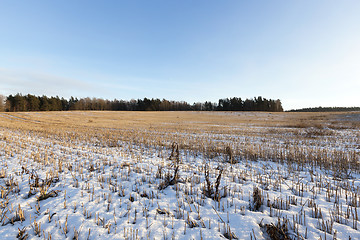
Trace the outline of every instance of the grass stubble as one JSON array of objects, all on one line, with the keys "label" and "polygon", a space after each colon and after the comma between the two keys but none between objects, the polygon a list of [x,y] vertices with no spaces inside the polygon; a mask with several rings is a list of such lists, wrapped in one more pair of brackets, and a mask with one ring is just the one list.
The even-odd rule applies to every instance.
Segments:
[{"label": "grass stubble", "polygon": [[[3,227],[16,225],[14,236],[20,239],[36,236],[50,239],[63,236],[75,239],[94,239],[96,232],[102,231],[112,237],[117,236],[121,239],[176,239],[190,235],[195,238],[206,239],[206,231],[217,231],[219,238],[235,239],[239,238],[258,239],[335,239],[339,236],[354,239],[358,236],[358,209],[360,205],[359,178],[360,126],[357,113],[325,113],[183,112],[33,112],[29,113],[0,113],[0,185],[1,189],[0,210],[0,223]],[[253,217],[258,221],[244,237],[238,222],[233,221],[237,216]],[[174,196],[165,207],[162,202],[171,192]],[[49,209],[53,200],[62,208]],[[72,221],[73,229],[68,227],[68,220]]]}]

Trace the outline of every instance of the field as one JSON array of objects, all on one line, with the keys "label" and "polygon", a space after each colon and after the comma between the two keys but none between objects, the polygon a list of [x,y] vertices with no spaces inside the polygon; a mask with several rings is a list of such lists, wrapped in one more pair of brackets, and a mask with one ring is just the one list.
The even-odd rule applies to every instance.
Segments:
[{"label": "field", "polygon": [[272,113],[250,112],[36,112],[0,113],[0,239],[210,239],[360,239],[359,223],[360,191],[360,113]]}]

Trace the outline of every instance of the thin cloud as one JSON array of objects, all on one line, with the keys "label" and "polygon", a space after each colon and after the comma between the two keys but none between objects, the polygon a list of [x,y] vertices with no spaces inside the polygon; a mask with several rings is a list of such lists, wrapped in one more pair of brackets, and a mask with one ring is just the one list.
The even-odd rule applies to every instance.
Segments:
[{"label": "thin cloud", "polygon": [[10,94],[21,93],[25,94],[29,93],[39,95],[56,95],[69,96],[75,93],[84,94],[95,91],[96,90],[96,86],[84,81],[76,79],[61,76],[57,76],[45,73],[39,72],[32,72],[21,70],[15,70],[0,68],[0,84],[3,92],[2,93],[6,95]]},{"label": "thin cloud", "polygon": [[[24,94],[44,95],[51,96],[57,96],[69,98],[70,96],[79,97],[97,97],[110,99],[114,98],[123,99],[150,97],[167,97],[172,99],[173,97],[169,96],[180,92],[179,87],[175,87],[169,82],[159,80],[128,77],[116,77],[107,75],[91,74],[81,77],[86,78],[86,81],[47,73],[23,70],[16,70],[4,68],[0,68],[0,94],[7,95],[19,93]],[[159,92],[168,93],[163,96],[158,96]]]}]

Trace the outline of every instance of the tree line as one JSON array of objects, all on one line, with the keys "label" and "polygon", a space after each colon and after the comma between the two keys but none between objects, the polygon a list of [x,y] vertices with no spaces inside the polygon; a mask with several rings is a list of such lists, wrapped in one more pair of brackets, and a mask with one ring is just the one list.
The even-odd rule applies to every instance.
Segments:
[{"label": "tree line", "polygon": [[275,100],[263,98],[261,96],[250,99],[243,100],[237,97],[220,99],[217,103],[209,101],[190,104],[184,101],[171,101],[164,99],[150,99],[145,97],[144,99],[120,100],[109,100],[98,98],[80,98],[80,99],[72,97],[69,99],[54,97],[16,94],[17,95],[10,95],[6,97],[0,96],[0,111],[16,112],[21,111],[58,111],[81,110],[96,110],[119,111],[266,111],[279,112],[283,111],[282,105],[279,99]]},{"label": "tree line", "polygon": [[360,111],[360,107],[321,107],[322,106],[318,107],[309,108],[295,109],[288,111],[290,112],[343,112],[356,111]]}]

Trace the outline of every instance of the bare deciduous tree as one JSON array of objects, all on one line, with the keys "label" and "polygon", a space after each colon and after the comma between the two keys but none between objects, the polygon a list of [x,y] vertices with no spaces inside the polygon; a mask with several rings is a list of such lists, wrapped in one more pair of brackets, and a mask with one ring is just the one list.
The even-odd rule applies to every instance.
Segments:
[{"label": "bare deciduous tree", "polygon": [[4,111],[5,109],[5,97],[2,95],[0,95],[0,112]]}]

